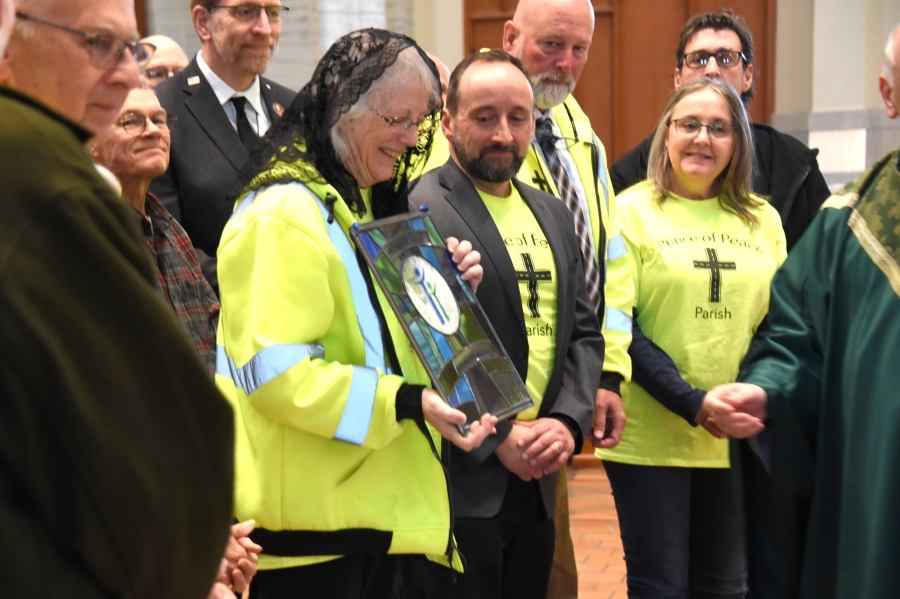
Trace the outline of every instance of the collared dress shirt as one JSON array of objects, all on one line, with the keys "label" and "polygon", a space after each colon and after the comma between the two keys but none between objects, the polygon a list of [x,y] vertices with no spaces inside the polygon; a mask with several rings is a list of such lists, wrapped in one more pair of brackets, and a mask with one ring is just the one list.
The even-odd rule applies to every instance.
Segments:
[{"label": "collared dress shirt", "polygon": [[211,69],[203,59],[202,53],[198,51],[197,58],[198,66],[207,80],[233,126],[237,132],[236,110],[231,101],[233,96],[244,96],[247,101],[245,109],[250,124],[256,134],[261,137],[267,132],[271,125],[271,120],[262,101],[260,86],[260,79],[257,74],[250,86],[245,90],[236,90],[231,87],[217,75]]}]

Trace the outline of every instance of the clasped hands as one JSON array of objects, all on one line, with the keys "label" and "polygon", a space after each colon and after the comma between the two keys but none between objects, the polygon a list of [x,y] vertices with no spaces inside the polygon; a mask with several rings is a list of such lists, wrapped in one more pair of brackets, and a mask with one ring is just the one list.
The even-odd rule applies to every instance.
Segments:
[{"label": "clasped hands", "polygon": [[717,438],[735,437],[740,439],[752,437],[764,429],[768,413],[767,405],[768,399],[766,391],[757,385],[743,383],[730,383],[716,387],[707,393],[700,409],[695,417],[696,422]]},{"label": "clasped hands", "polygon": [[495,450],[495,454],[505,467],[524,481],[530,481],[555,472],[565,463],[575,450],[575,442],[567,426],[555,418],[540,418],[530,422],[512,421],[512,428],[508,436]]}]

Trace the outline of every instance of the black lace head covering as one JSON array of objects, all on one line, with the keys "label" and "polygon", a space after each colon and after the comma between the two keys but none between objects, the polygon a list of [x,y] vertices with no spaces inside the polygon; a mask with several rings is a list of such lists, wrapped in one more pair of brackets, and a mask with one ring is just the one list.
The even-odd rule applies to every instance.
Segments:
[{"label": "black lace head covering", "polygon": [[[283,115],[270,129],[254,150],[239,176],[239,184],[246,192],[281,181],[292,180],[330,184],[336,189],[351,210],[362,216],[367,212],[357,182],[337,156],[330,138],[331,129],[371,87],[397,59],[400,52],[414,47],[434,77],[433,99],[426,122],[420,127],[417,147],[407,149],[397,160],[391,180],[373,186],[372,202],[374,216],[380,217],[403,212],[407,209],[407,186],[411,170],[427,160],[440,107],[440,89],[437,69],[433,63],[410,37],[384,30],[369,28],[347,34],[334,43],[318,64],[311,79],[297,95]],[[289,169],[277,168],[279,163],[291,165]]]}]

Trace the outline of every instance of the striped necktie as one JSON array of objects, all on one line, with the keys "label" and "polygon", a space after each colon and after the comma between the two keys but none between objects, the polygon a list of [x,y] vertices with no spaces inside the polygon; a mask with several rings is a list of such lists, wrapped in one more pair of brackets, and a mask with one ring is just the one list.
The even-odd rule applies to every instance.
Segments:
[{"label": "striped necktie", "polygon": [[535,138],[542,149],[551,174],[560,196],[572,215],[576,234],[582,254],[588,294],[596,309],[600,309],[602,302],[602,286],[597,261],[592,248],[589,225],[583,209],[577,198],[574,186],[561,160],[556,143],[559,138],[553,134],[550,118],[539,118],[537,122]]}]

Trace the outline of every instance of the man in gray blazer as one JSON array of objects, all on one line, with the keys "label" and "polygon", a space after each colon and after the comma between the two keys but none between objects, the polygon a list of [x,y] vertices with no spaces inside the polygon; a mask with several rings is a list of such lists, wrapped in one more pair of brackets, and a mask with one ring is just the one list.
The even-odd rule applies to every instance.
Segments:
[{"label": "man in gray blazer", "polygon": [[256,139],[264,134],[294,98],[294,92],[260,76],[266,69],[280,35],[281,16],[287,9],[277,0],[266,0],[260,4],[217,4],[217,0],[191,0],[193,24],[202,42],[201,50],[184,71],[159,85],[155,90],[166,112],[177,119],[171,134],[171,158],[167,172],[153,181],[150,188],[187,232],[199,257],[203,274],[217,292],[216,253],[223,228],[232,212],[231,195],[236,193],[237,174],[246,162]]},{"label": "man in gray blazer", "polygon": [[580,447],[593,422],[594,397],[602,369],[604,346],[595,309],[587,293],[580,251],[569,212],[559,200],[514,179],[534,134],[533,89],[518,59],[497,50],[470,55],[452,73],[441,127],[450,145],[451,161],[421,177],[410,195],[411,205],[426,205],[442,234],[469,240],[482,255],[484,278],[477,295],[535,403],[535,407],[497,425],[497,432],[469,455],[449,449],[443,453],[450,475],[456,539],[466,562],[466,573],[454,578],[447,569],[434,569],[431,576],[411,575],[403,582],[418,596],[465,598],[508,597],[545,599],[554,547],[553,518],[557,470]]}]

